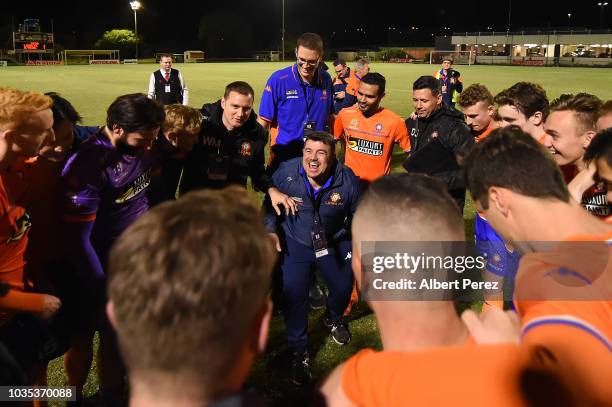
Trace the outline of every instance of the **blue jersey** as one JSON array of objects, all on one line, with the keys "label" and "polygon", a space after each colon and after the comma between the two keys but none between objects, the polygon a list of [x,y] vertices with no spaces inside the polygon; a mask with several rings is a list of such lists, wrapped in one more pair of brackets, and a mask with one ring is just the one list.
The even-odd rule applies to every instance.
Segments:
[{"label": "blue jersey", "polygon": [[476,248],[479,254],[483,256],[487,259],[487,271],[488,271],[500,277],[506,277],[512,285],[512,283],[517,272],[519,262],[521,255],[517,250],[510,251],[504,241],[490,225],[488,222],[477,213],[475,223],[475,234]]},{"label": "blue jersey", "polygon": [[314,129],[318,131],[324,131],[328,118],[333,111],[333,83],[330,75],[318,68],[316,75],[311,84],[303,81],[298,72],[297,63],[273,73],[266,84],[261,100],[259,113],[262,118],[270,122],[278,124],[278,133],[275,144],[286,145],[296,140],[302,140],[305,125],[310,122],[314,124]]}]

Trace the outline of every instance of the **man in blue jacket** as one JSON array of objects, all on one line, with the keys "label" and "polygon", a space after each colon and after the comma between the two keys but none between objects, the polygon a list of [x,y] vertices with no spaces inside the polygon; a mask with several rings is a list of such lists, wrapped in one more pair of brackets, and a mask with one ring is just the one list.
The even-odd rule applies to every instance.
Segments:
[{"label": "man in blue jacket", "polygon": [[339,344],[344,345],[350,341],[351,335],[342,319],[343,312],[348,304],[352,288],[350,224],[361,193],[359,180],[349,168],[336,160],[334,136],[324,132],[314,132],[305,136],[303,156],[283,162],[273,176],[274,185],[282,192],[293,198],[298,204],[298,212],[292,215],[283,214],[277,216],[270,204],[266,201],[266,226],[281,253],[282,285],[284,305],[284,315],[289,345],[293,352],[292,367],[293,383],[300,385],[306,383],[310,378],[307,329],[308,323],[308,285],[310,267],[316,265],[324,278],[329,289],[325,322],[330,329],[332,338]]}]

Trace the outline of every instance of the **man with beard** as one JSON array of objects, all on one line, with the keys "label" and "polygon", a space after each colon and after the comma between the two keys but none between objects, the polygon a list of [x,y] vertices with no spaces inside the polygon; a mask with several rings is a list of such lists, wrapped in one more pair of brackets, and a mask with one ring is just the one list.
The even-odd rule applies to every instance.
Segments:
[{"label": "man with beard", "polygon": [[125,376],[112,330],[103,316],[105,291],[107,257],[112,244],[127,227],[149,208],[148,190],[150,185],[152,168],[158,164],[158,155],[151,150],[152,144],[158,134],[164,119],[163,107],[143,94],[129,94],[117,98],[108,108],[106,126],[79,146],[68,160],[63,170],[62,175],[66,190],[64,202],[64,213],[66,245],[72,248],[71,261],[78,271],[78,283],[80,287],[80,317],[83,334],[73,345],[72,352],[78,353],[79,367],[74,366],[74,376],[70,378],[70,386],[76,386],[79,397],[91,365],[93,333],[100,328],[100,347],[98,353],[98,368],[101,394],[108,404],[118,402],[124,394]]},{"label": "man with beard", "polygon": [[407,153],[410,149],[410,141],[404,121],[398,115],[386,108],[382,108],[380,104],[385,95],[386,80],[380,73],[369,73],[362,78],[357,95],[358,101],[357,105],[342,110],[335,121],[334,128],[334,134],[335,138],[343,141],[346,146],[345,153],[345,164],[364,182],[368,183],[382,176],[390,173],[390,165],[394,144],[397,143]]}]

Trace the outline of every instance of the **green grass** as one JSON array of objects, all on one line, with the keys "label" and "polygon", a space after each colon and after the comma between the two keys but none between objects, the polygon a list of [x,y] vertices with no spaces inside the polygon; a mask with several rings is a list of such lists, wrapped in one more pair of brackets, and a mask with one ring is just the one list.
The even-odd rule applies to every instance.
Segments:
[{"label": "green grass", "polygon": [[[0,86],[9,86],[42,92],[57,91],[72,102],[84,118],[84,123],[90,125],[103,124],[106,109],[115,97],[122,94],[147,91],[149,74],[158,67],[152,65],[10,67],[0,68]],[[612,69],[606,68],[519,67],[505,66],[459,66],[455,66],[461,73],[466,86],[475,82],[485,84],[494,94],[520,80],[527,80],[541,84],[547,91],[549,98],[554,98],[563,93],[590,92],[604,99],[612,99]],[[255,107],[258,111],[259,99],[268,76],[275,70],[287,65],[287,63],[207,63],[201,64],[175,64],[183,72],[190,91],[190,105],[197,107],[220,98],[227,83],[236,80],[245,80],[253,86],[256,92]],[[372,63],[372,69],[382,73],[387,79],[387,95],[382,104],[404,117],[411,112],[411,84],[418,76],[432,73],[437,66],[425,64],[394,64]]]},{"label": "green grass", "polygon": [[[107,107],[117,95],[136,92],[146,92],[150,73],[156,69],[157,65],[126,65],[122,66],[83,66],[15,67],[0,68],[0,85],[43,92],[56,91],[71,101],[84,118],[84,125],[103,125]],[[461,72],[465,85],[478,82],[486,85],[494,94],[518,81],[526,80],[542,84],[551,99],[565,93],[590,92],[604,99],[612,99],[612,68],[554,68],[498,66],[455,66]],[[226,84],[235,80],[245,80],[253,86],[256,92],[255,111],[258,111],[259,98],[268,77],[273,71],[287,65],[287,63],[216,63],[212,64],[176,64],[177,69],[182,70],[190,90],[190,105],[196,107],[221,98]],[[312,367],[315,380],[321,380],[335,366],[363,347],[381,348],[375,318],[365,304],[359,304],[351,315],[350,328],[354,339],[347,347],[339,347],[330,340],[322,323],[323,311],[312,312],[310,316],[310,335],[313,353]],[[311,388],[297,390],[290,382],[288,365],[289,358],[282,318],[276,315],[272,321],[268,350],[256,363],[248,383],[273,400],[275,405],[307,404]],[[382,104],[405,118],[411,111],[411,84],[418,76],[432,73],[437,67],[429,65],[387,64],[373,63],[371,69],[381,72],[387,79],[387,95]],[[62,358],[52,361],[49,370],[49,385],[67,385]],[[474,205],[468,197],[465,209],[466,237],[471,238],[473,233]],[[87,396],[97,392],[97,379],[92,369],[85,391]],[[393,157],[393,167],[396,172],[403,158],[403,152],[395,150]]]}]

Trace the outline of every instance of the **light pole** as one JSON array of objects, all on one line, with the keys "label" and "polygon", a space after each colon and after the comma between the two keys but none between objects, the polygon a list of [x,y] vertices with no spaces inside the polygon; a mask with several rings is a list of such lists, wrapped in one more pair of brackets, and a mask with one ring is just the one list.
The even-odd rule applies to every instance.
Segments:
[{"label": "light pole", "polygon": [[570,13],[567,14],[568,18],[568,30],[571,31],[571,18],[572,14]]},{"label": "light pole", "polygon": [[284,61],[285,43],[285,2],[286,1],[282,0],[282,18],[281,39],[281,44],[282,48],[281,53],[281,61]]},{"label": "light pole", "polygon": [[603,25],[603,17],[604,7],[608,5],[608,2],[600,2],[596,4],[600,7],[600,23],[599,28],[602,29]]},{"label": "light pole", "polygon": [[135,31],[136,43],[135,54],[135,58],[138,59],[138,44],[139,40],[138,38],[137,17],[137,12],[141,7],[141,3],[138,1],[131,1],[130,4],[132,11],[133,9],[134,15],[134,23]]}]

